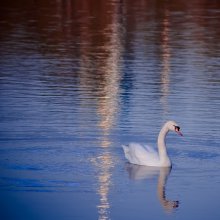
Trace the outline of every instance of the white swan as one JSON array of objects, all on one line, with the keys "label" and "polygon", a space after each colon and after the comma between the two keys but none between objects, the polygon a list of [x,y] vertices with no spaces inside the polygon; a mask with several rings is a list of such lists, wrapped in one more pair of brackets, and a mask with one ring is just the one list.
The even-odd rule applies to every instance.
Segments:
[{"label": "white swan", "polygon": [[133,164],[149,166],[162,167],[171,167],[171,161],[167,153],[166,145],[165,140],[166,136],[169,131],[173,131],[182,136],[183,136],[181,132],[180,133],[180,128],[175,121],[169,121],[164,124],[159,134],[157,142],[158,146],[158,153],[152,148],[148,146],[139,144],[137,143],[132,143],[127,146],[122,146],[124,150],[125,156],[128,160],[129,162]]}]

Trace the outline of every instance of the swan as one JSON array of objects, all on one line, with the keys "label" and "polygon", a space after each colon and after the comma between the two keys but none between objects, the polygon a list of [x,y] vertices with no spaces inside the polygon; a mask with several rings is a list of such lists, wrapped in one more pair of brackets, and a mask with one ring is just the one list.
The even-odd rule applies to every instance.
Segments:
[{"label": "swan", "polygon": [[160,131],[159,133],[157,142],[158,146],[158,152],[157,152],[152,148],[146,145],[142,145],[137,143],[130,143],[128,146],[122,145],[126,159],[132,164],[148,166],[163,167],[170,167],[172,166],[171,161],[167,153],[166,145],[165,140],[166,136],[169,131],[173,131],[177,133],[178,135],[182,136],[184,135],[180,132],[180,128],[178,125],[175,121],[167,121],[163,126]]}]

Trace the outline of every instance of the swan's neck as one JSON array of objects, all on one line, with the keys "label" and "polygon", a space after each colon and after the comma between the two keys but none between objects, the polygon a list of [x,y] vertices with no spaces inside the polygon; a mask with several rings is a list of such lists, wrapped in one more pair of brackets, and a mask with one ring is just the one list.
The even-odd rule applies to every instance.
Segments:
[{"label": "swan's neck", "polygon": [[163,166],[170,166],[171,164],[170,160],[168,156],[166,146],[166,141],[165,143],[166,136],[169,131],[167,127],[165,126],[163,126],[159,134],[158,139],[158,150],[160,161]]}]

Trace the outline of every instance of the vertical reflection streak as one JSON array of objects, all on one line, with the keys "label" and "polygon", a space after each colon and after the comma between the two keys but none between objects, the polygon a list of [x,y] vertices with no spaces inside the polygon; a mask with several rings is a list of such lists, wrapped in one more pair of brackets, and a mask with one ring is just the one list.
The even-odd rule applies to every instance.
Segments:
[{"label": "vertical reflection streak", "polygon": [[163,108],[164,114],[166,115],[169,111],[168,101],[167,99],[169,94],[170,78],[169,76],[170,72],[170,59],[171,55],[169,41],[169,26],[170,24],[169,19],[168,12],[169,11],[165,10],[165,16],[163,20],[162,40],[162,63],[161,82],[161,92],[162,94],[161,101]]},{"label": "vertical reflection streak", "polygon": [[[109,18],[103,18],[104,13],[100,12],[99,11],[96,20],[92,17],[93,12],[88,9],[96,6],[90,4],[88,8],[84,8],[83,13],[83,19],[79,25],[80,47],[79,80],[80,90],[84,97],[80,99],[81,109],[87,111],[88,101],[90,101],[96,111],[99,120],[94,122],[101,131],[101,136],[100,145],[102,149],[100,153],[91,159],[91,163],[97,168],[97,194],[99,197],[99,201],[97,205],[98,219],[101,220],[105,220],[110,219],[110,210],[109,193],[112,182],[112,170],[114,166],[113,158],[108,148],[111,144],[111,141],[109,137],[111,130],[115,123],[118,111],[120,80],[120,71],[119,66],[121,51],[122,50],[120,32],[120,24],[118,11],[119,3],[115,2],[110,5],[103,1],[102,6],[104,9],[107,5],[109,9]],[[86,116],[81,124],[83,128],[87,126]],[[93,33],[95,28],[97,28],[95,36]],[[98,24],[94,28],[94,21]]]},{"label": "vertical reflection streak", "polygon": [[99,182],[99,186],[97,192],[100,197],[99,203],[97,206],[99,217],[98,219],[103,220],[110,219],[109,215],[110,213],[110,205],[108,195],[109,197],[109,193],[111,182],[111,169],[113,166],[112,157],[110,153],[108,152],[107,152],[102,155],[98,157],[99,161],[97,165],[100,169],[98,180]]},{"label": "vertical reflection streak", "polygon": [[[120,76],[119,63],[121,51],[120,31],[119,27],[118,16],[118,5],[115,3],[112,22],[109,26],[107,30],[107,34],[110,38],[108,44],[106,44],[104,49],[108,55],[104,61],[101,70],[104,75],[104,81],[103,86],[100,97],[98,103],[98,115],[100,116],[100,120],[98,124],[102,131],[101,148],[108,148],[111,144],[109,136],[111,129],[114,125],[118,111],[118,107]],[[106,152],[105,154],[100,157],[100,161],[99,166],[100,168],[98,193],[100,197],[100,200],[98,206],[99,220],[103,220],[110,219],[110,213],[109,192],[111,184],[112,184],[111,179],[112,172],[111,170],[114,165],[112,156],[110,152]]]}]

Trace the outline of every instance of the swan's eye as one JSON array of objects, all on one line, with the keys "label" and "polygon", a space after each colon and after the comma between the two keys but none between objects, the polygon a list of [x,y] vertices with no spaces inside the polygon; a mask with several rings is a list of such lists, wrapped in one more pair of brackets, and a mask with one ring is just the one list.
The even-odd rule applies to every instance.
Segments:
[{"label": "swan's eye", "polygon": [[181,127],[177,126],[174,125],[176,131],[179,131],[181,129],[179,128]]}]

